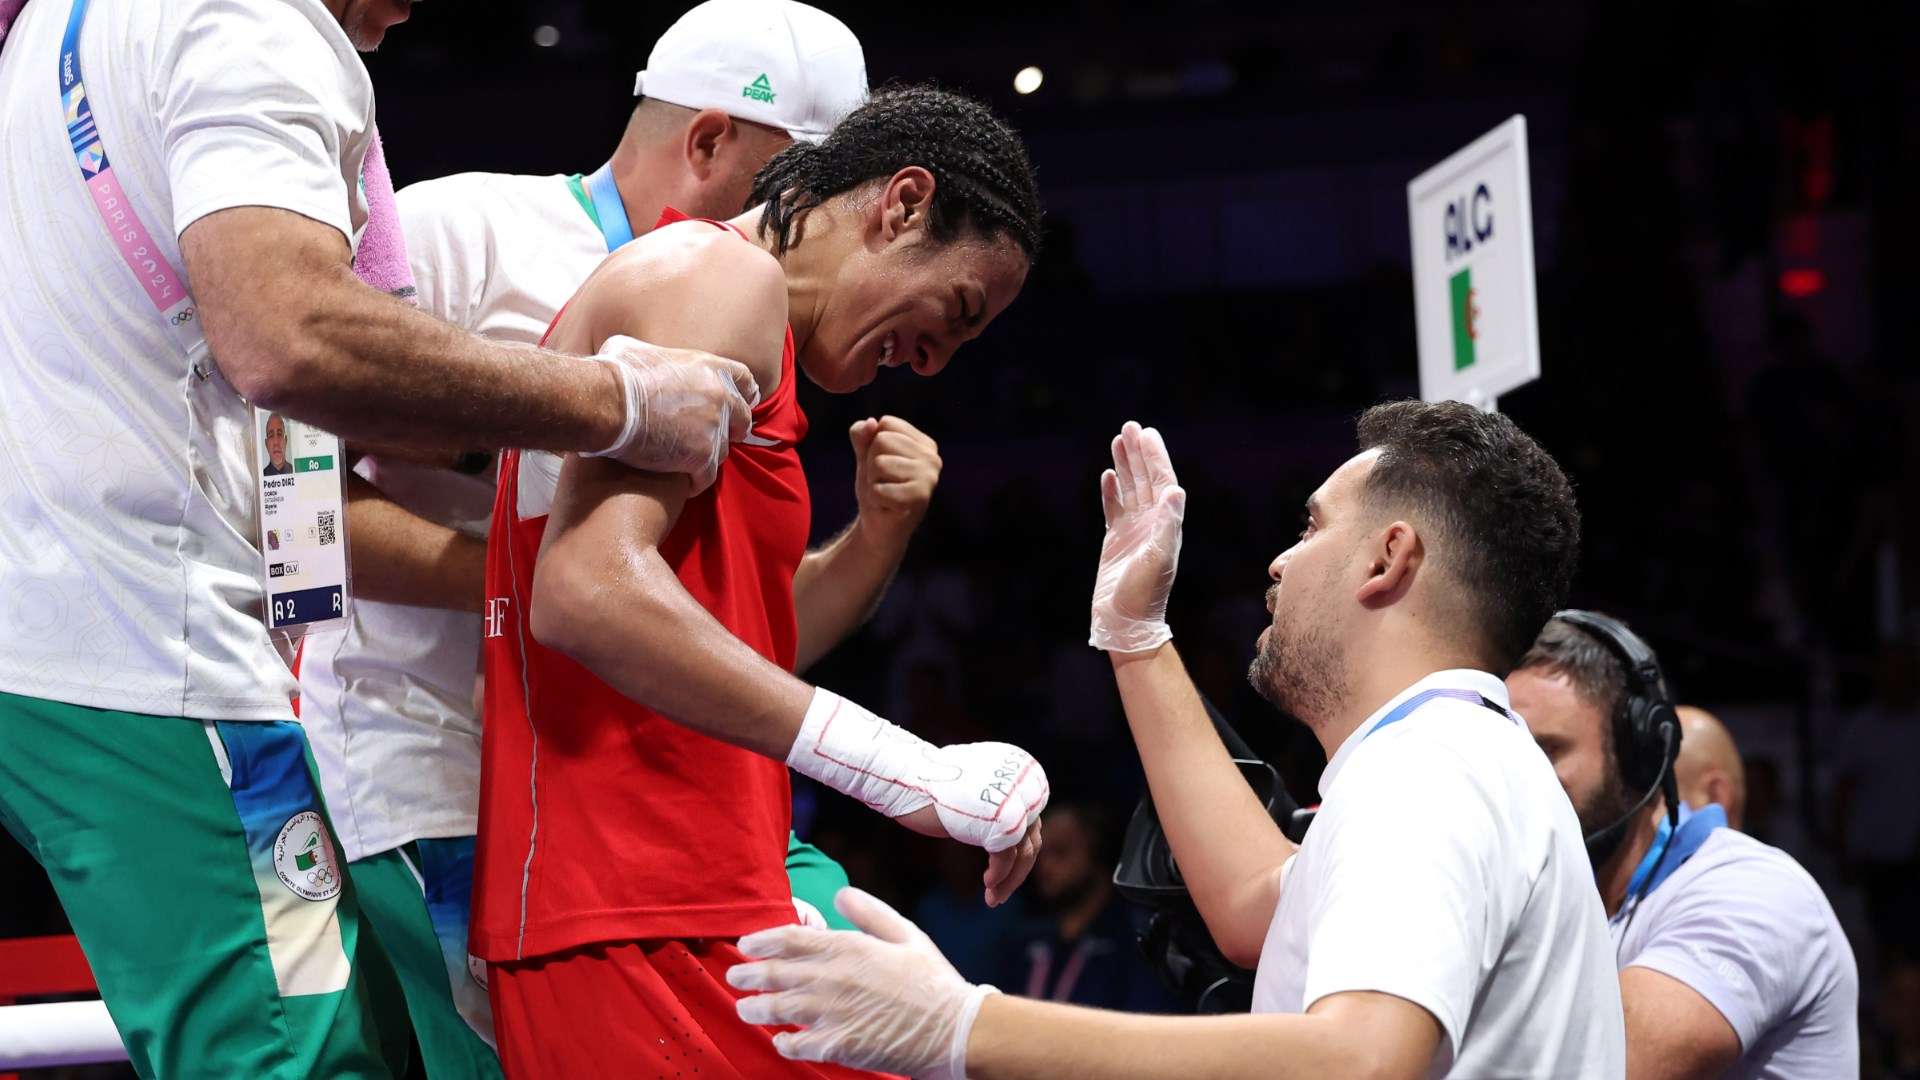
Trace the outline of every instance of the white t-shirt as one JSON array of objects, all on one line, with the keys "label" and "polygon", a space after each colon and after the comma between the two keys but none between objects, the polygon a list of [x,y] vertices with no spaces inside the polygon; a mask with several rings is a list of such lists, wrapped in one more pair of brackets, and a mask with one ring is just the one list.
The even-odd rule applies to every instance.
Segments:
[{"label": "white t-shirt", "polygon": [[[419,839],[475,835],[481,748],[473,701],[481,635],[479,615],[356,599],[350,608],[345,631],[308,637],[300,662],[301,721],[313,750],[324,793],[346,860],[355,861]],[[493,495],[492,469],[479,476],[370,457],[361,458],[355,471],[404,508],[473,537],[486,536]]]},{"label": "white t-shirt", "polygon": [[[345,855],[350,862],[422,838],[473,835],[477,828],[481,728],[471,700],[482,637],[482,617],[469,613],[356,600],[345,633],[310,639],[301,663],[302,716]],[[562,176],[537,177],[468,173],[411,185],[396,196],[422,309],[486,337],[534,344],[539,341],[560,309],[607,255],[603,237]],[[493,498],[493,478],[368,457],[356,471],[405,509],[473,536],[486,536]]]},{"label": "white t-shirt", "polygon": [[1724,1016],[1740,1040],[1742,1057],[1725,1075],[1737,1079],[1808,1080],[1858,1076],[1857,971],[1851,947],[1820,887],[1790,855],[1736,831],[1721,827],[1637,905],[1623,906],[1610,924],[1622,967],[1639,966],[1666,974],[1698,992]]},{"label": "white t-shirt", "polygon": [[[0,690],[99,708],[207,719],[289,719],[293,678],[262,627],[251,410],[220,374],[201,378],[175,341],[109,239],[82,181],[67,132],[56,72],[69,3],[40,0],[26,5],[0,56],[0,368]],[[175,237],[199,218],[222,209],[257,204],[291,210],[353,236],[366,218],[357,180],[374,118],[371,81],[343,31],[319,0],[94,0],[78,44],[86,88],[114,172],[166,259],[184,273]]]},{"label": "white t-shirt", "polygon": [[1433,1015],[1445,1031],[1429,1076],[1621,1078],[1625,1070],[1624,1020],[1606,921],[1573,809],[1548,762],[1522,724],[1480,704],[1451,698],[1434,699],[1374,735],[1374,729],[1399,703],[1429,688],[1465,689],[1505,707],[1508,693],[1500,680],[1480,670],[1449,670],[1422,678],[1360,725],[1336,752],[1319,781],[1323,803],[1302,845],[1284,868],[1280,898],[1257,968],[1253,1011],[1299,1013],[1323,997],[1346,991],[1381,991],[1416,1003]]}]

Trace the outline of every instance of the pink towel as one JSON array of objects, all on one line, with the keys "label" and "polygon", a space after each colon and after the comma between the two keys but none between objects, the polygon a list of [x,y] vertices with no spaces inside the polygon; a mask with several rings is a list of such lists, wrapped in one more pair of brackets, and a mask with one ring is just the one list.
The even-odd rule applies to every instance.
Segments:
[{"label": "pink towel", "polygon": [[24,5],[25,0],[0,0],[0,42],[4,41],[10,28]]},{"label": "pink towel", "polygon": [[361,183],[368,207],[368,221],[362,232],[354,261],[355,271],[365,283],[410,303],[417,303],[416,288],[399,219],[391,177],[386,162],[382,140],[376,128],[363,164]]}]

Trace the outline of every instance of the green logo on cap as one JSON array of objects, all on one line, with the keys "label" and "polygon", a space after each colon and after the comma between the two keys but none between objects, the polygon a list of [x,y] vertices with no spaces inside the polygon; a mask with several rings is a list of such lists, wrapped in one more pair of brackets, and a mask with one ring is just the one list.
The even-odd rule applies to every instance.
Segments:
[{"label": "green logo on cap", "polygon": [[754,81],[743,88],[742,96],[754,100],[769,104],[774,104],[775,95],[769,83],[767,75],[763,72]]}]

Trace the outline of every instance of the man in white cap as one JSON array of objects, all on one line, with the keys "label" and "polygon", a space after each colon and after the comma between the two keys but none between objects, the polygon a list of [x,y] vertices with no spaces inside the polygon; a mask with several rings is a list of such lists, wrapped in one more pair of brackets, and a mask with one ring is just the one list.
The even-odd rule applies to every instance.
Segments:
[{"label": "man in white cap", "polygon": [[[476,1058],[477,1036],[492,1041],[482,964],[468,962],[465,944],[480,771],[480,725],[473,686],[482,633],[505,613],[481,611],[486,528],[493,498],[492,462],[468,456],[459,467],[376,454],[362,458],[350,524],[356,574],[411,604],[359,602],[347,634],[311,641],[302,660],[302,714],[356,888],[407,989],[408,1009],[431,1074],[452,1075]],[[710,0],[688,11],[659,39],[636,83],[638,103],[609,162],[588,176],[461,174],[408,186],[398,200],[420,304],[429,312],[488,337],[536,344],[561,308],[612,249],[649,229],[667,205],[699,218],[737,215],[762,164],[794,139],[817,141],[867,96],[864,59],[857,37],[834,16],[793,0]],[[851,436],[860,468],[862,518],[835,540],[807,557],[795,579],[802,670],[850,633],[876,605],[929,501],[941,467],[935,443],[901,419],[888,417],[856,424]],[[812,920],[847,879],[836,863],[794,839],[787,860],[798,908]]]}]

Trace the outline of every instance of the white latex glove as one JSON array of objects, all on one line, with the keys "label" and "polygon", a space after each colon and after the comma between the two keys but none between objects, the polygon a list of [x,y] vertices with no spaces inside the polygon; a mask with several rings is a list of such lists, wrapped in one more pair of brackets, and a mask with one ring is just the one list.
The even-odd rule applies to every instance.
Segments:
[{"label": "white latex glove", "polygon": [[806,1030],[774,1034],[775,1048],[789,1060],[834,1062],[849,1067],[910,1075],[918,1080],[964,1080],[967,1040],[982,1001],[997,989],[967,983],[921,930],[882,901],[851,886],[836,894],[835,907],[865,933],[830,932],[787,926],[747,935],[737,943],[743,954],[759,962],[736,965],[727,972],[727,982],[739,990],[766,991],[739,1000],[735,1008],[742,1021],[764,1025],[802,1025]]},{"label": "white latex glove", "polygon": [[1092,599],[1090,645],[1110,652],[1136,652],[1154,649],[1172,639],[1166,620],[1166,608],[1178,566],[1186,494],[1179,485],[1163,440],[1157,430],[1128,421],[1111,445],[1114,467],[1101,475],[1101,490],[1106,528]]},{"label": "white latex glove", "polygon": [[1038,820],[1051,794],[1045,770],[1025,751],[1009,743],[989,742],[936,746],[824,688],[816,688],[800,731],[785,761],[789,767],[922,833],[945,836],[986,850],[990,855],[985,881],[989,906],[1002,902],[1022,882],[1037,856],[1040,843]]},{"label": "white latex glove", "polygon": [[732,442],[745,438],[751,431],[751,409],[759,400],[759,390],[752,374],[744,365],[699,351],[655,346],[621,334],[608,339],[591,359],[611,365],[618,374],[625,397],[625,421],[620,435],[611,446],[586,456],[609,457],[631,467],[648,471],[690,474],[695,495],[712,484]]}]

